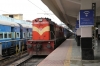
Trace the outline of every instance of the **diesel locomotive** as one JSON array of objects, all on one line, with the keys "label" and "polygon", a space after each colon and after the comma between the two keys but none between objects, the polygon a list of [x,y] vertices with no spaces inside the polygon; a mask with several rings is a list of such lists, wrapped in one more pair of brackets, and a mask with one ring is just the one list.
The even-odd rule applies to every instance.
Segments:
[{"label": "diesel locomotive", "polygon": [[56,48],[67,38],[68,38],[70,33],[67,32],[69,32],[68,29],[67,29],[63,27],[58,25],[52,21],[50,20],[52,19],[46,18],[37,18],[33,20],[32,23],[32,39],[27,41],[27,50],[30,55],[48,55],[49,54]]}]

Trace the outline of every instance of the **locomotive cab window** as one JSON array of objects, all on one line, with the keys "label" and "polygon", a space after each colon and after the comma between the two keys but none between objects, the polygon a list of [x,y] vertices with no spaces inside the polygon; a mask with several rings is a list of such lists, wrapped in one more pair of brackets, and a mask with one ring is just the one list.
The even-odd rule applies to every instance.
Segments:
[{"label": "locomotive cab window", "polygon": [[39,18],[39,22],[42,22],[44,20],[41,18]]},{"label": "locomotive cab window", "polygon": [[3,39],[3,33],[0,33],[0,39]]}]

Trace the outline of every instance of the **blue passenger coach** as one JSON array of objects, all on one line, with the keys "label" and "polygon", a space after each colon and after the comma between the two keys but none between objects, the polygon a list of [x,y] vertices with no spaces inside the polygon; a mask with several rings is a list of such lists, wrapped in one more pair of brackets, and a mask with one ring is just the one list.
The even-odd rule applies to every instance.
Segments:
[{"label": "blue passenger coach", "polygon": [[64,28],[63,31],[64,31],[64,35],[66,39],[70,37],[72,34],[73,33],[66,28]]},{"label": "blue passenger coach", "polygon": [[21,51],[23,51],[27,49],[26,45],[26,41],[30,39],[31,39],[32,35],[31,37],[32,30],[32,26],[25,24],[19,24],[20,26],[20,33],[21,45]]},{"label": "blue passenger coach", "polygon": [[[17,53],[20,51],[20,45],[19,42],[21,42],[19,41],[20,40],[20,27],[19,24],[16,23],[17,24],[16,26],[11,27],[11,34],[12,34],[12,36],[10,42],[11,42],[11,47],[10,47],[10,55]],[[12,22],[11,22],[12,23]],[[18,26],[17,25],[18,25]]]},{"label": "blue passenger coach", "polygon": [[19,27],[20,28],[18,24],[13,22],[1,21],[0,22],[0,54],[1,56],[5,56],[13,54],[15,51],[15,47],[17,43],[13,43],[13,40],[16,39],[20,38],[19,34],[20,36],[19,29],[20,31]]}]

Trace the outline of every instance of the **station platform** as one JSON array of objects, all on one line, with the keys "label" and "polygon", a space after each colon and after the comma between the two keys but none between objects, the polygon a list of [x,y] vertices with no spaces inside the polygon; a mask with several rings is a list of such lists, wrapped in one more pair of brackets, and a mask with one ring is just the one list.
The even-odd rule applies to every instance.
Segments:
[{"label": "station platform", "polygon": [[[100,66],[100,60],[95,60],[97,59],[93,60],[82,60],[81,57],[81,51],[80,46],[77,46],[75,39],[71,38],[70,39],[66,39],[66,41],[65,41],[56,49],[51,53],[41,62],[36,66]],[[95,52],[96,50],[95,54],[97,54],[94,56],[98,55],[96,56],[100,55],[99,53],[97,53],[96,49]]]}]

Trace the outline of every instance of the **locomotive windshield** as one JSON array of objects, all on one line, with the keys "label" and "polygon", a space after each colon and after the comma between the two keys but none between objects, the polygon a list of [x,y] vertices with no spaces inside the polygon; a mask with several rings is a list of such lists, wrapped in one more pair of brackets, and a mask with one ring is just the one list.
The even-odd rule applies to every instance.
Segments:
[{"label": "locomotive windshield", "polygon": [[42,22],[44,20],[41,18],[39,18],[39,22]]}]

